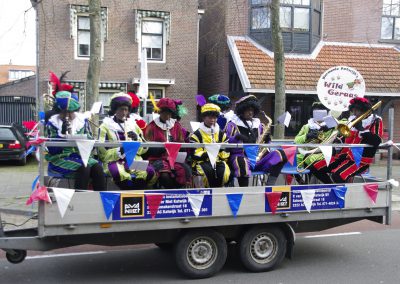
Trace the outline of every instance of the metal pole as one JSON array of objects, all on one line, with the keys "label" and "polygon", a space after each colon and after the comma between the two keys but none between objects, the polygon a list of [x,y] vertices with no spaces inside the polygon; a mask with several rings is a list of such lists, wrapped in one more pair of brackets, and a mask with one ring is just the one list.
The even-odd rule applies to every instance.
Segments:
[{"label": "metal pole", "polygon": [[[389,111],[388,116],[388,120],[389,126],[388,124],[389,135],[388,139],[391,140],[393,140],[394,125],[394,108],[390,108]],[[392,159],[393,153],[393,149],[391,146],[388,150],[387,169],[387,180],[391,179],[392,175],[392,166],[393,162]]]}]

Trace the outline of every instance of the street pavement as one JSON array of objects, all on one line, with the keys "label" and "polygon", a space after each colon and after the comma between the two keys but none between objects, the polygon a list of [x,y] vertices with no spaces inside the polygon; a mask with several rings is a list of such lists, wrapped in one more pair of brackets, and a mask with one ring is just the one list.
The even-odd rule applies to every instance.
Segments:
[{"label": "street pavement", "polygon": [[[29,206],[25,205],[26,201],[30,195],[32,183],[38,174],[38,168],[37,161],[31,156],[26,166],[17,166],[10,162],[0,162],[0,210],[3,221],[10,223],[19,225],[29,218],[34,217],[37,212],[37,204]],[[387,160],[381,160],[373,165],[371,168],[371,175],[381,178],[385,180],[387,171]],[[400,210],[400,187],[398,187],[393,189],[393,210]],[[400,160],[393,160],[392,177],[396,180],[400,181]],[[23,227],[36,225],[36,220],[34,219],[28,221]],[[14,229],[11,225],[6,229]]]}]

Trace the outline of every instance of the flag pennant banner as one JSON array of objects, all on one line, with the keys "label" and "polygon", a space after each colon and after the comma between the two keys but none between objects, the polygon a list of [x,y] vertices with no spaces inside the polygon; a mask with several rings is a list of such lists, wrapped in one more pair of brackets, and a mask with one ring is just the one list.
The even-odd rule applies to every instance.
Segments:
[{"label": "flag pennant banner", "polygon": [[284,151],[286,156],[287,156],[288,161],[293,167],[294,163],[294,159],[296,158],[297,148],[296,146],[282,146],[283,151]]},{"label": "flag pennant banner", "polygon": [[345,206],[345,196],[347,191],[347,187],[343,186],[338,186],[340,187],[334,187],[333,190],[334,193],[337,198],[339,205],[340,208],[344,208]]},{"label": "flag pennant banner", "polygon": [[294,176],[290,174],[286,174],[285,179],[286,177],[286,183],[287,185],[291,185],[294,178]]},{"label": "flag pennant banner", "polygon": [[139,88],[137,94],[139,98],[147,99],[148,97],[148,75],[147,56],[147,50],[146,48],[142,48],[140,60],[141,60],[140,69],[141,75],[140,79]]},{"label": "flag pennant banner", "polygon": [[153,219],[156,217],[158,209],[162,200],[164,196],[164,194],[146,194],[146,198],[147,202],[150,212],[151,216]]},{"label": "flag pennant banner", "polygon": [[133,162],[141,143],[137,141],[123,141],[122,144],[127,163],[129,168]]},{"label": "flag pennant banner", "polygon": [[205,149],[207,153],[211,164],[214,169],[216,165],[216,161],[221,145],[217,144],[205,144]]},{"label": "flag pennant banner", "polygon": [[204,194],[189,194],[187,195],[189,203],[191,204],[192,210],[195,216],[198,217],[200,213],[202,205],[204,198]]},{"label": "flag pennant banner", "polygon": [[23,157],[27,156],[36,151],[36,147],[35,146],[31,146],[26,152],[22,154],[22,158],[25,158]]},{"label": "flag pennant banner", "polygon": [[364,148],[365,147],[352,147],[350,148],[353,156],[353,158],[358,168],[360,165],[360,164]]},{"label": "flag pennant banner", "polygon": [[35,121],[23,121],[22,124],[26,129],[31,130],[35,129],[37,127],[38,123]]},{"label": "flag pennant banner", "polygon": [[206,104],[206,100],[204,96],[200,94],[199,94],[197,95],[196,96],[196,100],[197,104],[201,107]]},{"label": "flag pennant banner", "polygon": [[45,118],[45,112],[44,111],[40,111],[39,113],[38,111],[38,116],[40,121],[44,120]]},{"label": "flag pennant banner", "polygon": [[365,191],[368,195],[373,203],[375,204],[376,202],[377,197],[378,193],[378,184],[364,184],[363,186]]},{"label": "flag pennant banner", "polygon": [[169,157],[168,158],[169,163],[172,169],[174,169],[174,165],[178,154],[181,147],[181,144],[177,143],[165,143],[165,147]]},{"label": "flag pennant banner", "polygon": [[31,187],[32,191],[36,188],[40,177],[39,174],[34,180]]},{"label": "flag pennant banner", "polygon": [[200,126],[200,122],[192,121],[190,121],[191,129],[192,127],[192,132],[195,132]]},{"label": "flag pennant banner", "polygon": [[239,193],[241,194],[226,194],[227,199],[231,210],[234,217],[236,217],[242,200],[243,194]]},{"label": "flag pennant banner", "polygon": [[323,155],[327,165],[329,166],[330,162],[331,162],[332,154],[332,146],[319,146],[319,148],[321,151]]},{"label": "flag pennant banner", "polygon": [[52,188],[54,194],[57,202],[59,211],[62,218],[63,218],[65,214],[69,204],[75,192],[76,191],[72,189],[60,188]]},{"label": "flag pennant banner", "polygon": [[116,204],[120,197],[120,193],[104,192],[100,192],[100,196],[102,201],[104,212],[108,221],[113,211]]},{"label": "flag pennant banner", "polygon": [[275,215],[277,207],[279,203],[282,193],[283,192],[266,192],[265,194],[267,198],[269,206],[273,215],[274,213]]},{"label": "flag pennant banner", "polygon": [[256,162],[259,150],[259,146],[257,145],[243,145],[244,150],[249,161],[251,169],[254,169]]},{"label": "flag pennant banner", "polygon": [[32,141],[29,141],[30,145],[38,146],[39,145],[45,142],[47,139],[39,138],[36,139]]},{"label": "flag pennant banner", "polygon": [[76,143],[82,159],[84,166],[87,167],[87,164],[91,153],[95,142],[95,140],[76,140]]},{"label": "flag pennant banner", "polygon": [[30,205],[35,201],[43,200],[44,201],[48,203],[52,203],[46,187],[45,186],[41,186],[38,184],[37,183],[37,188],[32,192],[26,203],[26,205]]},{"label": "flag pennant banner", "polygon": [[315,194],[315,190],[302,190],[300,191],[302,196],[303,202],[305,206],[307,211],[310,213],[311,211],[312,204]]},{"label": "flag pennant banner", "polygon": [[291,118],[291,114],[290,113],[286,111],[286,112],[278,117],[278,123],[285,125],[287,127],[289,126]]}]

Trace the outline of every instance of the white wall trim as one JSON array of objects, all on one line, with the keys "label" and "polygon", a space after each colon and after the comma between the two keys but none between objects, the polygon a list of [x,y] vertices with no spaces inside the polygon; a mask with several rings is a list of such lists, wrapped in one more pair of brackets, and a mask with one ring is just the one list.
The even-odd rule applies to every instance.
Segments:
[{"label": "white wall trim", "polygon": [[[148,80],[148,84],[161,85],[174,85],[175,83],[175,79],[163,79],[149,78]],[[133,78],[132,83],[133,84],[139,84],[140,82],[140,78]]]},{"label": "white wall trim", "polygon": [[243,37],[227,36],[227,43],[237,71],[243,88],[244,90],[252,87],[251,86],[251,85],[245,69],[240,55],[235,43],[235,40],[240,38],[243,39]]}]

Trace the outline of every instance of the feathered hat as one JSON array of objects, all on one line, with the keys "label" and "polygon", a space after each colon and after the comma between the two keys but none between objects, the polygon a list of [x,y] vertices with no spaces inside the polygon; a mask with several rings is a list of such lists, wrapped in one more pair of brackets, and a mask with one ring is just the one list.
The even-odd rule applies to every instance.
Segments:
[{"label": "feathered hat", "polygon": [[219,116],[219,115],[221,111],[220,107],[216,105],[211,103],[207,103],[201,107],[201,116],[208,116],[210,115],[215,116]]},{"label": "feathered hat", "polygon": [[257,115],[259,113],[260,109],[260,105],[256,96],[252,95],[248,95],[241,98],[237,101],[236,102],[235,111],[238,116],[242,115],[246,109],[253,108],[254,112],[254,115]]},{"label": "feathered hat", "polygon": [[120,106],[127,106],[129,109],[130,111],[132,104],[132,100],[131,96],[125,93],[121,92],[120,92],[113,95],[110,100],[110,108],[109,115],[114,115],[117,110]]},{"label": "feathered hat", "polygon": [[225,107],[229,106],[230,102],[230,98],[224,95],[219,94],[215,94],[211,96],[208,99],[209,102],[217,105],[221,107]]},{"label": "feathered hat", "polygon": [[135,93],[131,92],[126,93],[131,97],[132,102],[131,107],[133,109],[138,108],[140,104],[140,101],[138,97]]},{"label": "feathered hat", "polygon": [[64,83],[62,83],[63,80],[70,71],[63,72],[60,77],[59,79],[53,72],[49,71],[49,80],[52,87],[52,93],[53,97],[57,92],[63,91],[67,91],[72,93],[74,88],[72,85]]},{"label": "feathered hat", "polygon": [[66,91],[60,91],[55,94],[55,101],[58,108],[58,109],[62,110],[71,111],[78,111],[80,108],[79,100],[78,97],[70,92]]},{"label": "feathered hat", "polygon": [[168,110],[172,112],[173,114],[176,110],[176,104],[174,100],[170,98],[161,98],[157,103],[156,105],[160,112],[161,112],[164,110]]},{"label": "feathered hat", "polygon": [[351,111],[354,109],[358,109],[362,111],[363,112],[365,112],[371,109],[372,108],[372,104],[370,103],[368,99],[360,97],[356,97],[358,98],[352,98],[354,99],[350,100],[349,111]]}]

